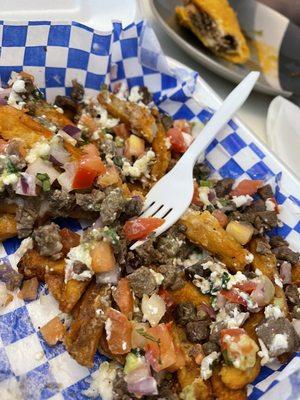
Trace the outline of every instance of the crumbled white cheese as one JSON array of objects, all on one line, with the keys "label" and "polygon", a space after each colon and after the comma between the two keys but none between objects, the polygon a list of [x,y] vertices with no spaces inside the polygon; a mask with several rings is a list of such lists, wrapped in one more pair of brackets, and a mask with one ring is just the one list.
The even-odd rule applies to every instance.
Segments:
[{"label": "crumbled white cheese", "polygon": [[284,316],[279,306],[277,305],[273,305],[271,304],[264,308],[264,314],[266,318],[272,318],[277,319]]},{"label": "crumbled white cheese", "polygon": [[131,165],[128,161],[124,161],[122,170],[125,176],[130,176],[134,178],[138,178],[142,176],[142,175],[148,178],[150,177],[149,172],[149,168],[150,164],[154,161],[155,157],[155,153],[151,150],[150,149],[147,153],[140,158],[135,161],[133,165]]},{"label": "crumbled white cheese", "polygon": [[275,352],[279,350],[283,350],[288,348],[288,345],[287,334],[276,334],[274,337],[270,347],[270,352]]},{"label": "crumbled white cheese", "polygon": [[143,98],[143,96],[139,91],[139,86],[133,86],[130,91],[130,93],[128,99],[131,102],[139,103]]},{"label": "crumbled white cheese", "polygon": [[271,200],[273,199],[268,198],[265,202],[265,206],[267,211],[275,211],[275,203]]},{"label": "crumbled white cheese", "polygon": [[256,268],[255,270],[255,274],[258,276],[262,276],[263,275],[261,271],[260,270]]},{"label": "crumbled white cheese", "polygon": [[204,357],[201,363],[200,372],[201,370],[201,377],[205,380],[209,379],[212,375],[212,368],[214,361],[216,361],[219,357],[220,355],[221,354],[215,351]]},{"label": "crumbled white cheese", "polygon": [[8,298],[8,296],[9,294],[7,289],[5,283],[4,283],[0,281],[0,309],[6,305]]},{"label": "crumbled white cheese", "polygon": [[260,338],[258,339],[260,347],[261,350],[257,353],[258,355],[261,359],[261,364],[262,366],[265,365],[270,362],[273,361],[273,358],[270,357],[269,352],[263,341]]},{"label": "crumbled white cheese", "polygon": [[206,294],[210,292],[210,284],[209,280],[196,274],[195,276],[194,274],[193,284],[200,289],[203,294]]},{"label": "crumbled white cheese", "polygon": [[114,95],[121,100],[126,100],[128,95],[128,91],[127,86],[125,83],[126,82],[122,82],[117,93]]},{"label": "crumbled white cheese", "polygon": [[201,253],[196,252],[192,252],[187,259],[182,262],[183,267],[186,268],[187,268],[193,265],[199,261],[203,256]]},{"label": "crumbled white cheese", "polygon": [[238,196],[233,196],[232,200],[236,206],[237,208],[241,207],[245,205],[250,205],[253,200],[253,198],[251,196],[247,195],[242,195]]},{"label": "crumbled white cheese", "polygon": [[112,320],[110,318],[106,318],[108,319],[105,322],[106,340],[110,340],[111,336]]},{"label": "crumbled white cheese", "polygon": [[249,264],[253,262],[254,258],[253,254],[249,252],[248,253],[245,258],[246,262]]},{"label": "crumbled white cheese", "polygon": [[162,283],[164,279],[164,276],[160,273],[157,272],[150,268],[150,271],[153,276],[155,280],[157,285],[160,286]]},{"label": "crumbled white cheese", "polygon": [[12,90],[15,92],[19,94],[24,93],[26,91],[25,84],[24,80],[20,79],[18,79],[13,83]]},{"label": "crumbled white cheese", "polygon": [[86,390],[82,392],[85,396],[94,398],[100,396],[104,400],[113,400],[113,383],[116,376],[116,368],[113,363],[109,363],[106,361],[101,364],[99,368],[92,376],[92,381],[90,387]]},{"label": "crumbled white cheese", "polygon": [[1,175],[0,180],[0,184],[7,185],[13,185],[18,182],[19,176],[17,173],[9,173],[5,170],[3,174]]},{"label": "crumbled white cheese", "polygon": [[166,311],[166,305],[164,301],[160,296],[155,293],[150,297],[150,299],[148,295],[144,294],[142,300],[141,309],[143,313],[143,320],[149,322],[151,326],[156,326],[159,322],[165,313]]},{"label": "crumbled white cheese", "polygon": [[[66,282],[71,279],[82,280],[88,279],[93,275],[93,271],[91,269],[91,264],[90,247],[85,244],[81,244],[77,246],[72,248],[71,248],[65,260],[66,264],[65,271],[65,280]],[[75,261],[79,261],[86,265],[90,269],[84,271],[80,274],[75,274],[73,271],[73,265]]]},{"label": "crumbled white cheese", "polygon": [[168,138],[167,136],[164,140],[166,148],[169,149],[171,148],[171,144],[169,136]]},{"label": "crumbled white cheese", "polygon": [[209,200],[208,196],[210,192],[210,188],[205,186],[202,186],[198,188],[199,194],[199,198],[202,203],[206,206],[211,204],[210,200]]},{"label": "crumbled white cheese", "polygon": [[283,288],[283,284],[279,276],[277,275],[279,274],[275,274],[274,276],[274,280],[275,284],[281,288]]},{"label": "crumbled white cheese", "polygon": [[99,123],[100,127],[103,129],[110,129],[119,124],[119,119],[109,117],[108,114],[107,110],[99,104],[95,104],[94,108],[99,116],[101,117],[94,120]]},{"label": "crumbled white cheese", "polygon": [[249,279],[240,271],[238,271],[235,275],[231,275],[229,280],[227,284],[227,289],[229,290],[234,286],[239,283],[241,283],[246,281]]},{"label": "crumbled white cheese", "polygon": [[30,150],[25,158],[25,159],[27,163],[31,164],[39,158],[42,157],[46,157],[49,155],[51,148],[50,149],[50,144],[44,139],[45,140],[41,140],[34,145]]},{"label": "crumbled white cheese", "polygon": [[226,323],[226,328],[230,329],[233,328],[238,328],[243,325],[250,315],[249,312],[239,312],[237,308],[234,308],[230,315],[226,313],[225,309],[223,307],[219,312],[216,317],[216,322],[213,323],[211,329],[213,332],[213,327],[215,323],[222,322]]},{"label": "crumbled white cheese", "polygon": [[33,249],[33,239],[30,237],[23,239],[19,247],[15,253],[14,254],[14,261],[16,265],[17,265],[19,261],[27,251],[28,250]]}]

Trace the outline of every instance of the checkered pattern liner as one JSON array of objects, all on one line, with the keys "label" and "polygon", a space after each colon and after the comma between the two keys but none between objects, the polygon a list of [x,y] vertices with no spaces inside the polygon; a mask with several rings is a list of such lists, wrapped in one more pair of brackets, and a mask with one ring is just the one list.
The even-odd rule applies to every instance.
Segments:
[{"label": "checkered pattern liner", "polygon": [[[144,21],[132,24],[125,29],[118,23],[114,23],[112,32],[101,33],[75,22],[69,24],[31,21],[24,23],[0,22],[0,42],[1,46],[0,75],[2,83],[7,83],[11,72],[24,70],[34,75],[37,83],[50,101],[57,95],[69,93],[73,78],[84,84],[88,94],[95,95],[103,83],[111,85],[125,80],[129,87],[136,85],[145,85],[153,92],[155,100],[159,107],[176,118],[198,119],[206,124],[213,112],[205,106],[205,99],[199,104],[192,96],[196,86],[197,73],[184,69],[170,70],[153,31]],[[90,377],[104,359],[100,354],[96,355],[94,369],[87,369],[77,364],[66,352],[63,345],[48,347],[38,330],[59,312],[56,303],[45,287],[40,287],[40,297],[36,301],[26,302],[17,298],[4,309],[0,310],[0,399],[7,399],[87,399],[81,392],[89,386]],[[206,151],[206,159],[216,175],[223,177],[262,179],[271,183],[276,191],[276,198],[282,209],[280,216],[283,225],[276,231],[289,241],[294,249],[300,250],[300,222],[299,218],[300,186],[268,151],[259,144],[253,135],[231,120]],[[294,399],[293,395],[299,386],[299,374],[294,372],[300,365],[300,355],[296,355],[287,367],[274,364],[262,368],[261,374],[249,388],[249,400],[269,399],[275,385],[282,393],[281,399]],[[0,244],[0,257],[15,268],[16,261],[13,254],[20,244],[19,240],[14,238]],[[76,230],[84,228],[77,220],[58,220],[60,225]],[[289,381],[283,380],[290,375]]]}]

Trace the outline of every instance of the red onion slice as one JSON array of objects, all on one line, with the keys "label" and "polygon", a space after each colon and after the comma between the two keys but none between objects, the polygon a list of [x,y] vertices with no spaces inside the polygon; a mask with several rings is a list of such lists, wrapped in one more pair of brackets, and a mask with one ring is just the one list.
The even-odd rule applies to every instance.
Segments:
[{"label": "red onion slice", "polygon": [[29,196],[35,196],[37,195],[36,190],[36,180],[35,176],[32,175],[25,172],[21,174],[15,186],[15,192],[20,195]]},{"label": "red onion slice", "polygon": [[142,380],[134,384],[133,383],[129,384],[128,385],[128,391],[135,394],[139,396],[148,395],[154,395],[158,394],[157,385],[157,384],[156,380],[152,377],[148,377],[148,378]]},{"label": "red onion slice", "polygon": [[80,137],[81,131],[78,127],[71,125],[66,125],[62,130],[72,137],[76,139],[79,139]]},{"label": "red onion slice", "polygon": [[0,104],[3,105],[7,105],[7,100],[1,97],[0,98]]},{"label": "red onion slice", "polygon": [[200,303],[199,309],[201,309],[208,314],[211,319],[214,320],[216,319],[216,314],[212,307],[209,306],[203,303],[201,305]]},{"label": "red onion slice", "polygon": [[291,265],[289,262],[285,261],[281,264],[280,271],[280,277],[282,281],[283,284],[290,284],[291,282]]}]

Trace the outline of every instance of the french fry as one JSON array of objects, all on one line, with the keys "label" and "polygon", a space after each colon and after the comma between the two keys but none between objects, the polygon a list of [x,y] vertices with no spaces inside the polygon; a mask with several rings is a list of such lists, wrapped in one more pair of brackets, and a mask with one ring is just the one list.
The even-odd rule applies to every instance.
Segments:
[{"label": "french fry", "polygon": [[188,210],[181,219],[181,223],[187,228],[186,235],[192,242],[218,256],[221,261],[225,263],[230,271],[235,272],[239,270],[243,270],[245,266],[248,262],[249,252],[245,249],[229,234],[223,229],[216,218],[209,211],[200,212],[192,210]]},{"label": "french fry", "polygon": [[90,280],[81,281],[77,281],[77,280],[72,279],[70,280],[64,284],[59,304],[59,307],[61,311],[66,313],[70,313],[85,291],[90,282]]},{"label": "french fry", "polygon": [[34,249],[31,249],[26,252],[20,260],[18,264],[18,269],[20,273],[24,275],[24,277],[29,278],[36,277],[40,280],[44,280],[45,273],[60,275],[64,275],[65,263],[64,259],[57,260],[53,260],[48,257],[42,256],[38,253],[38,251]]},{"label": "french fry", "polygon": [[292,277],[292,283],[295,284],[300,285],[300,263],[298,263],[294,265],[293,264],[291,273]]},{"label": "french fry", "polygon": [[246,387],[236,390],[231,389],[226,386],[222,381],[220,378],[219,373],[219,369],[215,368],[213,372],[213,374],[211,378],[212,389],[214,397],[218,399],[219,400],[247,400],[247,392]]},{"label": "french fry", "polygon": [[191,282],[186,281],[183,287],[179,289],[175,290],[171,292],[173,300],[174,300],[175,304],[178,304],[184,302],[191,302],[196,306],[197,306],[203,303],[207,305],[211,304],[209,296],[201,293]]},{"label": "french fry", "polygon": [[17,226],[15,218],[15,216],[11,214],[1,214],[0,217],[0,241],[16,236],[17,232]]},{"label": "french fry", "polygon": [[64,276],[62,275],[58,275],[50,274],[46,273],[44,278],[50,293],[51,293],[54,298],[59,302],[61,301],[63,288],[64,284]]},{"label": "french fry", "polygon": [[170,162],[171,154],[167,147],[166,142],[166,135],[164,127],[161,123],[157,123],[158,130],[156,135],[152,143],[152,147],[156,155],[156,161],[152,168],[151,172],[151,176],[153,181],[157,181],[163,176],[164,176],[166,172]]},{"label": "french fry", "polygon": [[260,360],[258,356],[255,365],[251,368],[244,371],[236,368],[232,366],[226,365],[225,364],[221,367],[220,374],[223,383],[230,389],[236,390],[245,388],[244,387],[248,384],[253,382],[255,378],[259,375],[261,367]]},{"label": "french fry", "polygon": [[102,90],[98,95],[98,101],[110,114],[116,118],[118,118],[127,125],[135,132],[141,133],[142,137],[143,137],[150,143],[152,142],[156,134],[157,130],[155,119],[148,108],[140,106],[136,103],[123,100],[120,99],[113,94],[108,92],[107,90]]},{"label": "french fry", "polygon": [[25,149],[30,149],[37,142],[41,140],[41,137],[49,138],[53,136],[52,132],[47,129],[42,125],[31,117],[22,111],[10,106],[4,105],[0,105],[0,135],[4,140],[19,139],[23,141]]},{"label": "french fry", "polygon": [[62,113],[61,113],[54,107],[45,101],[43,100],[39,100],[41,101],[36,102],[36,104],[33,111],[34,111],[34,116],[39,117],[43,116],[45,118],[54,124],[61,128],[65,127],[67,125],[74,125],[74,123],[67,117]]},{"label": "french fry", "polygon": [[8,214],[12,214],[15,215],[18,207],[16,203],[11,203],[7,201],[4,199],[5,200],[1,200],[0,205],[0,213]]},{"label": "french fry", "polygon": [[65,339],[66,347],[71,356],[80,364],[91,368],[93,365],[94,357],[98,344],[103,332],[104,324],[103,320],[97,310],[101,310],[105,313],[106,305],[103,299],[110,297],[110,288],[106,285],[99,287],[93,280],[85,293],[79,306],[70,328]]}]

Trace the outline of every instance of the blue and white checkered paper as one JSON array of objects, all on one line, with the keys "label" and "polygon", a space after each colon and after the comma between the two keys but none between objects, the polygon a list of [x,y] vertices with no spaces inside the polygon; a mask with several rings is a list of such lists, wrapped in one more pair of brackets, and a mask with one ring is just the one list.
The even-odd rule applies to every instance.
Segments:
[{"label": "blue and white checkered paper", "polygon": [[[144,22],[134,23],[123,30],[120,23],[115,23],[111,32],[102,33],[78,23],[31,22],[22,23],[0,22],[0,75],[2,83],[7,83],[11,72],[24,70],[32,74],[49,101],[59,94],[69,93],[72,79],[76,79],[84,85],[89,95],[95,95],[103,83],[113,85],[124,80],[130,88],[135,85],[145,85],[150,89],[158,106],[176,118],[198,119],[204,123],[211,117],[212,111],[205,106],[205,98],[201,99],[201,104],[194,99],[193,94],[199,84],[196,73],[184,68],[171,70],[152,29]],[[45,288],[41,288],[39,299],[27,303],[17,298],[4,309],[0,310],[0,400],[13,399],[37,400],[42,399],[87,399],[81,392],[89,386],[89,379],[104,358],[97,353],[94,368],[90,370],[79,365],[70,357],[61,344],[52,348],[46,345],[38,329],[59,313],[56,302]],[[273,184],[278,202],[282,208],[281,214],[282,226],[276,230],[287,239],[295,250],[300,250],[300,185],[268,151],[258,143],[253,134],[231,120],[206,151],[206,159],[217,175],[224,177],[262,179]],[[275,390],[281,391],[280,399],[294,399],[300,383],[299,373],[300,357],[296,355],[287,367],[275,363],[263,368],[260,375],[249,388],[249,399],[271,399]],[[13,254],[20,244],[18,239],[9,239],[0,245],[0,258],[8,262],[15,268],[16,260]],[[79,230],[84,227],[77,221],[69,219],[58,221],[63,226],[67,226],[74,230]]]}]

